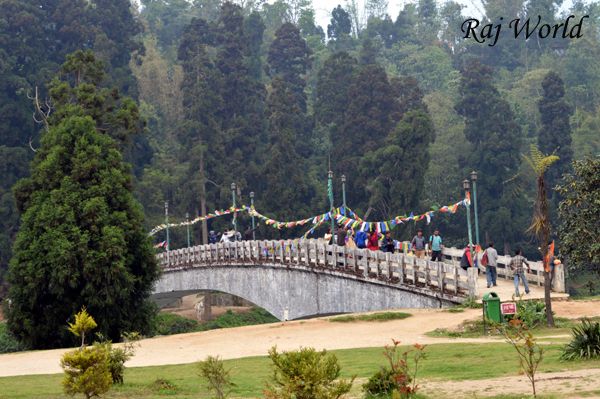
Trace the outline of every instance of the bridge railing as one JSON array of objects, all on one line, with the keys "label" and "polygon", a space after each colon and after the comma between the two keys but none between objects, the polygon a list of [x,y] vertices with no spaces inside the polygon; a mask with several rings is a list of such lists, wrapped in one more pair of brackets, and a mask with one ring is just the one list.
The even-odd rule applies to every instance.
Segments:
[{"label": "bridge railing", "polygon": [[[535,284],[539,286],[544,286],[544,269],[543,262],[539,261],[528,261],[531,269],[530,273],[525,267],[525,272],[527,280],[530,284]],[[503,278],[509,280],[513,280],[513,273],[509,266],[511,257],[507,256],[498,256],[497,274],[499,278]],[[554,276],[552,283],[552,289],[556,292],[565,292],[565,287],[564,264],[555,265]],[[446,262],[460,265],[460,260],[462,257],[464,250],[455,248],[444,248],[443,253]],[[478,253],[478,263],[480,271],[485,272],[485,267],[481,266],[481,259],[484,254]]]},{"label": "bridge railing", "polygon": [[354,249],[326,244],[320,240],[280,240],[276,241],[244,241],[195,246],[171,251],[159,254],[158,259],[164,270],[196,267],[259,264],[278,267],[301,267],[313,269],[320,272],[344,273],[347,277],[374,281],[389,285],[401,285],[424,289],[456,297],[477,296],[477,271],[473,270],[465,271],[455,262],[433,262],[427,259],[421,259],[402,253],[388,253],[363,249]]}]

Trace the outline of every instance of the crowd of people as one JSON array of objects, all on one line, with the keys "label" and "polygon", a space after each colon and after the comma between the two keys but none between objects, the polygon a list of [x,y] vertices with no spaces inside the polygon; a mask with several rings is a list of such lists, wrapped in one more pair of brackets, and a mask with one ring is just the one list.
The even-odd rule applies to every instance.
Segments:
[{"label": "crowd of people", "polygon": [[[385,252],[393,253],[397,251],[402,251],[401,242],[393,238],[390,231],[383,233],[378,232],[374,230],[367,232],[361,230],[347,229],[339,226],[333,235],[329,228],[323,238],[326,243],[334,243],[339,246],[344,246],[350,248],[368,249],[374,251],[379,250]],[[441,261],[443,248],[442,239],[437,228],[428,240],[423,234],[423,232],[420,228],[410,243],[408,250],[414,254],[417,258],[424,258],[429,250],[432,261]]]}]

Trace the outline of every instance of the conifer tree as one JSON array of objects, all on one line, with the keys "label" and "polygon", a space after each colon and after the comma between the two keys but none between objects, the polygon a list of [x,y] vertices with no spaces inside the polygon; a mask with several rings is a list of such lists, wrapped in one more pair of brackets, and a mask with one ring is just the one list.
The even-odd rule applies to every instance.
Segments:
[{"label": "conifer tree", "polygon": [[503,99],[492,82],[492,69],[475,61],[463,70],[459,90],[460,98],[454,109],[465,119],[465,136],[471,145],[465,152],[462,162],[466,174],[472,170],[478,170],[478,198],[480,231],[484,237],[487,232],[490,239],[502,245],[522,241],[527,221],[522,211],[525,207],[518,203],[519,199],[514,198],[505,183],[516,175],[520,164],[521,138],[520,128],[507,101]]},{"label": "conifer tree", "polygon": [[[15,191],[21,218],[21,228],[16,239],[9,274],[11,305],[8,309],[8,325],[12,332],[27,345],[34,348],[55,347],[72,343],[64,322],[84,305],[95,315],[101,332],[113,340],[118,340],[123,331],[148,331],[153,312],[148,297],[159,272],[149,238],[144,230],[141,206],[133,199],[130,169],[123,161],[119,143],[112,137],[119,137],[121,128],[93,119],[107,106],[98,85],[98,64],[87,53],[79,52],[69,57],[62,70],[73,74],[71,90],[75,93],[75,101],[66,101],[60,95],[68,91],[68,85],[55,80],[50,91],[56,96],[56,112],[31,165],[31,176],[18,182]],[[135,124],[135,113],[127,114],[126,107],[111,110],[115,115],[106,117],[112,121],[120,121],[122,117]]]},{"label": "conifer tree", "polygon": [[[538,136],[538,147],[544,153],[549,154],[556,152],[560,159],[546,173],[545,179],[548,190],[548,197],[553,198],[554,188],[559,182],[562,176],[570,172],[571,164],[573,157],[570,118],[573,112],[572,108],[566,101],[564,97],[565,93],[564,84],[559,75],[554,72],[549,72],[542,82],[543,95],[538,104],[542,123]],[[554,209],[559,202],[553,201]]]}]

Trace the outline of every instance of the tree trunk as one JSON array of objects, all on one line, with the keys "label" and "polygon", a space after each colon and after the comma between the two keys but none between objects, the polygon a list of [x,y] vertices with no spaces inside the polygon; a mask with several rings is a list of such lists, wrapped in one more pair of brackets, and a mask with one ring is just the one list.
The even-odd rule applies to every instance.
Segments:
[{"label": "tree trunk", "polygon": [[550,277],[550,273],[544,270],[544,294],[546,310],[546,315],[547,323],[548,327],[554,327],[555,325],[552,310],[551,294]]},{"label": "tree trunk", "polygon": [[[201,180],[200,185],[200,208],[201,216],[204,217],[206,216],[206,180],[204,170],[204,154],[203,149],[200,156],[200,172],[199,170]],[[208,237],[207,222],[205,218],[202,222],[202,242],[204,245],[208,244]]]}]

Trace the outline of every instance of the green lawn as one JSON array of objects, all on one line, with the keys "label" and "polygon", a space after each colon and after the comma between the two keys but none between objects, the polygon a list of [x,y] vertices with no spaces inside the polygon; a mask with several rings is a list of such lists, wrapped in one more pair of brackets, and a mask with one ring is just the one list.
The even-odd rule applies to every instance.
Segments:
[{"label": "green lawn", "polygon": [[369,314],[349,315],[345,315],[341,316],[333,317],[328,320],[331,322],[345,322],[368,321],[385,321],[403,319],[407,318],[412,315],[408,313],[398,312],[380,312],[378,313]]},{"label": "green lawn", "polygon": [[[518,374],[518,361],[513,350],[508,344],[496,343],[492,344],[439,344],[427,346],[427,357],[422,363],[421,377],[431,379],[457,380],[470,379],[481,379]],[[208,397],[197,374],[196,366],[192,364],[184,365],[132,368],[126,371],[124,385],[115,387],[104,397],[109,398],[132,398],[151,399],[170,398],[187,399]],[[0,378],[0,399],[38,398],[65,398],[61,390],[61,375],[31,376]],[[226,361],[227,366],[233,368],[232,375],[237,386],[232,397],[251,398],[261,397],[264,384],[270,374],[270,360],[264,356]],[[383,362],[382,347],[334,351],[341,364],[343,378],[355,375],[363,381],[376,371]],[[560,362],[559,358],[560,354],[560,345],[547,345],[540,372],[600,367],[599,361]],[[357,398],[360,394],[360,387],[356,386],[352,392]],[[155,383],[158,379],[167,380],[160,383]]]}]

